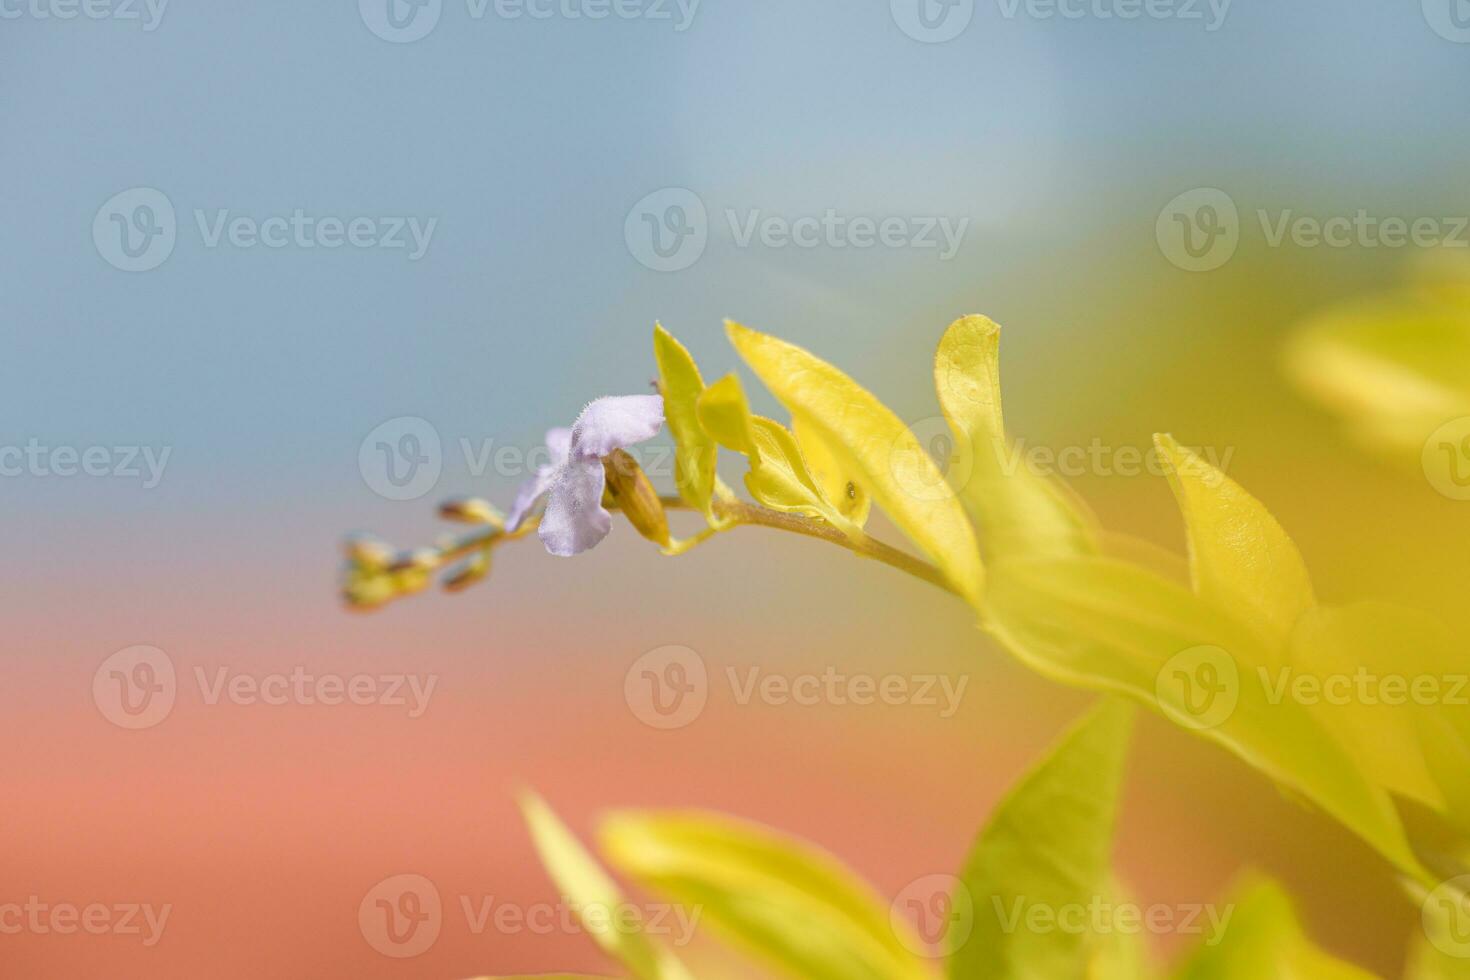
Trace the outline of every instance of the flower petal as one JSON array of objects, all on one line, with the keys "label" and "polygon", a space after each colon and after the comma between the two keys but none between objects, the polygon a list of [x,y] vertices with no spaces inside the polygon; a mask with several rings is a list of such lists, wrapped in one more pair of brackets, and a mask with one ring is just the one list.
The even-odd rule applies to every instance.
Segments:
[{"label": "flower petal", "polygon": [[657,434],[664,421],[663,399],[660,395],[605,396],[588,404],[575,421],[571,430],[570,453],[573,459],[589,459],[608,455],[615,450],[647,440]]},{"label": "flower petal", "polygon": [[555,480],[558,469],[566,463],[570,451],[571,429],[564,427],[557,427],[547,431],[545,439],[550,463],[538,467],[531,478],[522,483],[505,522],[505,531],[510,532],[517,530],[541,496],[548,492]]},{"label": "flower petal", "polygon": [[547,431],[545,438],[545,444],[549,452],[552,466],[557,466],[569,459],[572,431],[569,427],[555,427]]},{"label": "flower petal", "polygon": [[611,516],[601,505],[605,476],[601,461],[596,458],[571,460],[565,466],[558,468],[538,530],[539,537],[549,553],[559,556],[572,556],[595,546],[610,532]]}]

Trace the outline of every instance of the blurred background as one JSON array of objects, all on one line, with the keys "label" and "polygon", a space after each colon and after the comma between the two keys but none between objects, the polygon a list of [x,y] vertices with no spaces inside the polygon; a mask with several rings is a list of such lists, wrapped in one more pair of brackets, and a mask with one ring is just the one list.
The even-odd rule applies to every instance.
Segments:
[{"label": "blurred background", "polygon": [[[1294,533],[1327,600],[1385,596],[1456,618],[1463,608],[1470,506],[1437,493],[1420,470],[1365,455],[1281,370],[1292,325],[1324,306],[1401,283],[1420,249],[1357,235],[1343,246],[1276,232],[1302,217],[1435,218],[1447,239],[1468,213],[1470,33],[1456,4],[1178,3],[873,0],[863,3],[694,0],[376,0],[228,5],[7,0],[0,9],[0,98],[4,356],[0,358],[0,594],[4,612],[0,903],[169,907],[161,931],[14,929],[0,935],[0,974],[426,977],[609,968],[584,934],[488,926],[476,909],[558,902],[520,824],[513,793],[534,786],[584,835],[606,806],[700,806],[762,821],[820,842],[892,897],[917,878],[954,871],[997,797],[1090,700],[1034,677],[981,635],[961,605],[914,581],[816,542],[745,528],[671,561],[620,524],[602,548],[569,562],[528,541],[499,551],[490,581],[459,597],[430,593],[365,616],[344,612],[335,592],[343,533],[368,528],[405,547],[433,539],[438,499],[473,492],[508,505],[530,450],[595,396],[647,391],[656,318],[688,345],[710,381],[737,366],[720,324],[728,316],[811,348],[865,383],[922,433],[935,433],[931,353],[951,318],[980,311],[1003,323],[1007,421],[1030,448],[1102,447],[1069,478],[1110,527],[1180,551],[1183,532],[1165,480],[1127,462],[1160,430],[1215,453]],[[1140,728],[1119,835],[1119,866],[1143,903],[1208,903],[1249,865],[1284,877],[1317,939],[1333,951],[1393,975],[1415,915],[1382,860],[1214,748],[1150,716]],[[965,679],[958,707],[741,702],[728,676],[823,673]],[[681,728],[652,728],[624,694],[628,671],[649,650],[687,646],[709,670],[707,704]],[[381,881],[405,873],[427,878],[442,901],[436,937],[413,959],[386,955],[358,911]],[[341,686],[335,705],[269,680],[294,673]],[[1161,934],[1161,956],[1194,940]]]}]

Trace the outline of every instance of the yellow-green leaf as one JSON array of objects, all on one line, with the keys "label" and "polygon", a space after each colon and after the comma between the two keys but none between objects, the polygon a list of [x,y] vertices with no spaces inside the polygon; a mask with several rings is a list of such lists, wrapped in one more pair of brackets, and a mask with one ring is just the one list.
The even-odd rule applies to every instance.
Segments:
[{"label": "yellow-green leaf", "polygon": [[[957,948],[950,959],[949,976],[958,980],[980,976],[992,980],[1074,980],[1085,975],[1095,949],[1088,931],[1056,927],[1070,916],[1069,908],[1087,909],[1112,896],[1110,863],[1114,823],[1132,719],[1131,705],[1108,698],[1072,729],[1000,802],[973,848],[960,877],[975,911],[975,926],[968,940]],[[1049,922],[1048,928],[1031,927],[1033,921]]]},{"label": "yellow-green leaf", "polygon": [[[1277,884],[1267,881],[1257,881],[1238,889],[1225,907],[1233,910],[1222,937],[1208,937],[1188,959],[1176,976],[1176,980],[1374,980],[1374,975],[1335,957],[1317,947],[1304,935],[1288,897]],[[1208,938],[1219,939],[1212,946]]]},{"label": "yellow-green leaf", "polygon": [[[686,969],[666,950],[656,946],[640,931],[621,928],[619,912],[624,906],[624,899],[616,884],[542,799],[533,793],[525,792],[520,797],[521,808],[541,860],[564,897],[573,905],[585,929],[607,953],[620,961],[640,980],[693,980]],[[596,913],[586,914],[588,908],[599,909]]]},{"label": "yellow-green leaf", "polygon": [[1193,580],[1198,594],[1261,628],[1272,641],[1284,642],[1298,618],[1316,604],[1310,579],[1297,546],[1263,505],[1224,473],[1181,446],[1169,435],[1157,435],[1154,440],[1168,466],[1170,481],[1186,523]]},{"label": "yellow-green leaf", "polygon": [[1084,554],[1097,552],[1096,531],[1090,514],[1066,488],[1026,467],[1012,449],[1004,429],[999,368],[1000,327],[987,317],[972,314],[958,319],[947,328],[936,353],[934,373],[938,399],[956,441],[949,467],[950,477],[981,528],[983,547],[992,560],[1019,557]]},{"label": "yellow-green leaf", "polygon": [[685,347],[660,325],[655,324],[654,349],[660,376],[660,389],[664,402],[665,418],[676,444],[675,484],[682,499],[693,508],[705,514],[711,524],[717,524],[711,505],[714,491],[717,449],[716,443],[703,429],[697,417],[697,402],[705,387],[696,363]]},{"label": "yellow-green leaf", "polygon": [[958,501],[949,492],[942,474],[911,431],[874,396],[836,368],[799,347],[728,321],[727,330],[737,351],[803,429],[808,429],[834,453],[845,472],[852,474],[890,518],[939,567],[956,590],[974,605],[982,592],[984,575],[974,532]]},{"label": "yellow-green leaf", "polygon": [[675,901],[702,908],[703,920],[753,955],[802,980],[933,980],[926,963],[910,950],[922,948],[917,937],[900,931],[901,923],[892,922],[888,904],[830,855],[763,827],[712,814],[624,812],[609,818],[600,835],[610,862],[651,890]]},{"label": "yellow-green leaf", "polygon": [[845,469],[841,460],[818,433],[794,420],[792,431],[814,478],[827,500],[831,501],[845,517],[859,527],[864,526],[870,513],[871,497],[856,473]]},{"label": "yellow-green leaf", "polygon": [[800,448],[792,434],[775,421],[751,414],[745,395],[737,377],[732,373],[705,390],[698,403],[699,418],[706,431],[722,445],[747,457],[751,467],[745,481],[747,489],[757,501],[772,509],[822,518],[855,538],[863,534],[823,492],[809,471]]},{"label": "yellow-green leaf", "polygon": [[1105,558],[1058,558],[1011,562],[994,568],[984,610],[987,627],[1016,657],[1050,678],[1077,686],[1125,693],[1164,713],[1178,724],[1220,744],[1349,827],[1407,874],[1423,881],[1427,874],[1414,856],[1388,795],[1364,774],[1355,758],[1298,702],[1270,694],[1260,668],[1268,662],[1257,633],[1183,587],[1139,567]]},{"label": "yellow-green leaf", "polygon": [[[1273,685],[1290,692],[1296,684],[1314,714],[1351,752],[1373,779],[1391,791],[1446,813],[1446,795],[1433,776],[1423,742],[1434,723],[1428,718],[1444,711],[1439,703],[1452,692],[1453,676],[1464,674],[1464,667],[1447,657],[1437,664],[1432,652],[1440,645],[1433,629],[1413,613],[1380,603],[1361,603],[1346,607],[1314,609],[1302,618],[1292,636],[1287,664],[1273,669]],[[1465,786],[1467,771],[1461,770],[1447,789]],[[1450,718],[1446,718],[1447,735],[1459,743]],[[1423,689],[1425,683],[1436,686],[1431,693]]]}]

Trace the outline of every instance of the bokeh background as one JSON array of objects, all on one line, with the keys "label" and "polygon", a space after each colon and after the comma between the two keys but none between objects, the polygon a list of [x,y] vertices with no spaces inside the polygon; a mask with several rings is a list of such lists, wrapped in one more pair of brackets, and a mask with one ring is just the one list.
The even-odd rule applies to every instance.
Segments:
[{"label": "bokeh background", "polygon": [[[1325,304],[1401,281],[1414,248],[1272,246],[1257,215],[1465,216],[1470,50],[1434,4],[1245,0],[1123,20],[1116,4],[1073,6],[1078,18],[990,0],[953,7],[937,42],[903,1],[632,3],[633,17],[588,18],[593,0],[538,7],[544,18],[449,0],[421,5],[365,1],[88,7],[16,0],[0,25],[3,292],[0,444],[171,448],[163,479],[23,473],[3,477],[0,902],[147,903],[172,909],[156,945],[133,935],[0,934],[0,975],[435,977],[607,967],[585,935],[474,930],[460,904],[556,902],[515,811],[514,792],[534,786],[583,834],[606,806],[707,806],[818,840],[892,896],[916,878],[954,870],[996,798],[1089,699],[1033,677],[982,636],[957,602],[823,544],[745,529],[670,561],[620,525],[604,546],[572,562],[548,557],[531,541],[500,551],[491,580],[461,597],[427,594],[363,617],[336,601],[340,538],[361,527],[408,546],[440,534],[434,502],[467,491],[507,502],[521,473],[476,465],[486,444],[529,450],[594,396],[647,390],[655,318],[686,342],[711,379],[737,366],[720,329],[723,316],[796,340],[840,364],[916,425],[932,420],[931,351],[953,316],[981,311],[1003,323],[1008,421],[1031,446],[1147,447],[1155,430],[1216,450],[1297,537],[1328,599],[1378,595],[1461,615],[1470,506],[1437,495],[1420,472],[1363,456],[1283,378],[1279,352],[1295,321]],[[1216,749],[1151,718],[1139,730],[1119,836],[1119,866],[1143,902],[1206,903],[1249,865],[1284,877],[1321,942],[1390,975],[1415,917],[1381,860]],[[961,707],[738,704],[722,674],[755,666],[788,675],[824,670],[969,678]],[[393,705],[211,703],[196,678],[291,672],[433,676],[436,687],[421,717]],[[427,249],[212,246],[198,219],[292,215],[437,220]],[[915,247],[775,247],[732,235],[728,210],[791,220],[806,215],[968,221],[956,255]],[[624,701],[625,672],[646,651],[672,643],[695,649],[716,679],[702,715],[672,732],[646,726]],[[359,929],[358,904],[379,881],[406,872],[431,879],[446,906],[439,939],[416,959],[382,956]],[[156,646],[177,670],[173,710],[146,729],[115,725],[93,694],[94,675],[116,650]],[[441,439],[440,474],[422,498],[388,500],[358,458],[369,432],[402,416],[425,419]],[[1197,187],[1222,190],[1238,208],[1237,250],[1214,270],[1186,271],[1156,226],[1169,201]],[[1090,471],[1072,480],[1110,527],[1179,550],[1183,532],[1163,479]],[[666,187],[690,190],[706,209],[704,251],[673,272],[649,269],[635,204]],[[121,270],[113,213],[144,222],[133,188],[157,190],[175,210],[173,249],[147,272]]]}]

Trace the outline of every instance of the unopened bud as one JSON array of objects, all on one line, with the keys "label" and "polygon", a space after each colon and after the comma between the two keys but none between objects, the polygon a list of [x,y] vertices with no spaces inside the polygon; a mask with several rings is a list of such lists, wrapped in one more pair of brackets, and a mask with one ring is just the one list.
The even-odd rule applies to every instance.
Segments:
[{"label": "unopened bud", "polygon": [[447,590],[453,592],[461,591],[482,580],[488,575],[490,568],[490,558],[488,549],[481,551],[455,567],[443,581],[443,587]]},{"label": "unopened bud", "polygon": [[667,548],[670,543],[670,534],[664,509],[656,491],[634,458],[619,448],[603,459],[607,494],[626,516],[631,524],[646,538]]},{"label": "unopened bud", "polygon": [[489,501],[476,497],[459,497],[444,501],[439,508],[440,516],[446,519],[469,524],[489,525],[500,528],[504,526],[503,515]]},{"label": "unopened bud", "polygon": [[439,553],[433,549],[416,549],[416,550],[398,555],[388,568],[392,576],[393,583],[399,594],[404,595],[421,591],[429,585],[433,571],[437,568],[439,561]]},{"label": "unopened bud", "polygon": [[395,557],[393,549],[379,538],[368,534],[359,533],[348,536],[344,543],[344,550],[349,560],[356,565],[365,569],[376,570],[386,569]]},{"label": "unopened bud", "polygon": [[368,611],[381,607],[397,595],[397,590],[390,575],[379,572],[355,571],[350,573],[344,584],[342,595],[349,608],[359,611]]}]

